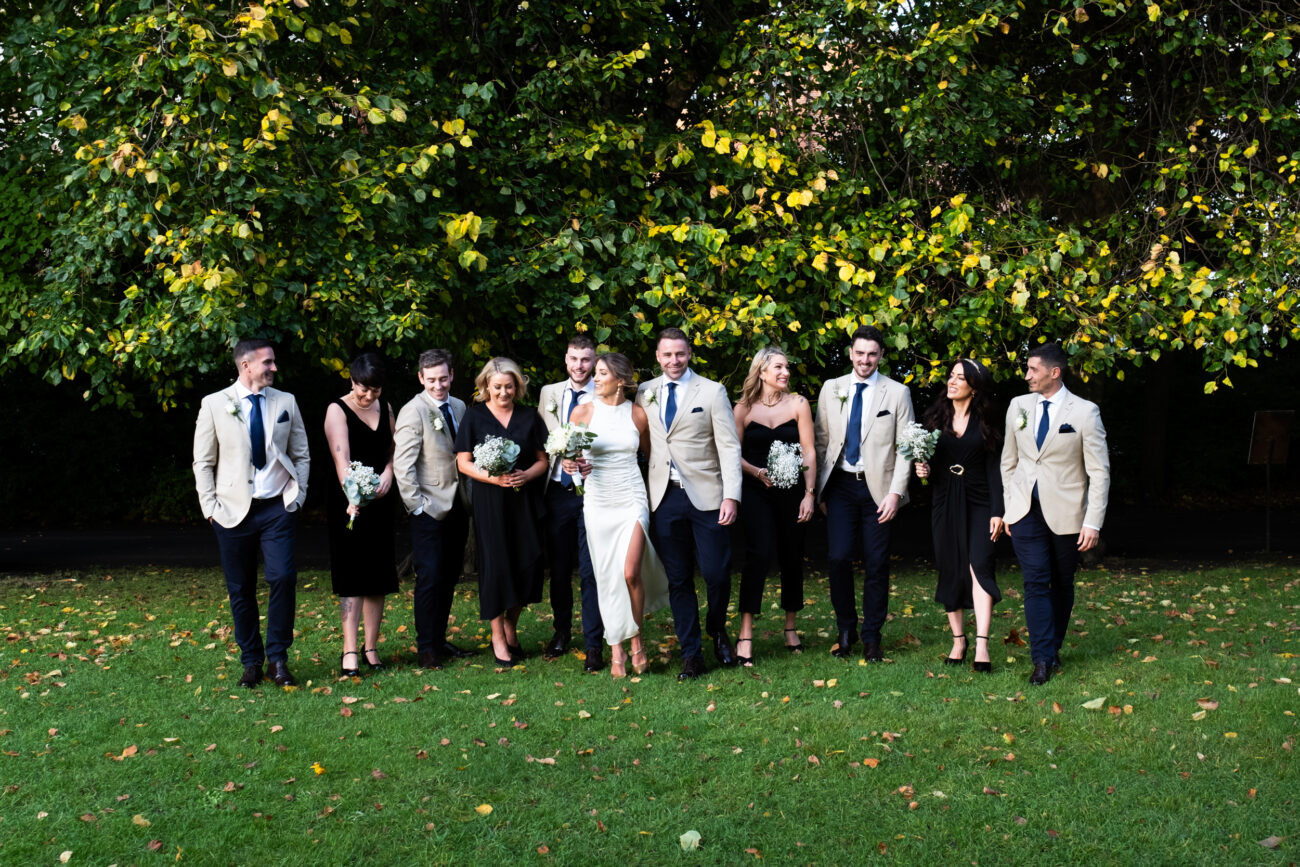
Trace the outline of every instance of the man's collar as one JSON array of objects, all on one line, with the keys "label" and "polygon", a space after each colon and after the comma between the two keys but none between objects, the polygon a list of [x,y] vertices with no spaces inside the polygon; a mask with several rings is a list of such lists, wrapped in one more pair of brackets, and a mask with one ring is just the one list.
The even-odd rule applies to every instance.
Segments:
[{"label": "man's collar", "polygon": [[594,379],[589,379],[584,386],[578,386],[570,379],[565,382],[566,388],[574,391],[581,392],[594,393]]},{"label": "man's collar", "polygon": [[665,385],[674,382],[679,385],[687,385],[694,374],[689,366],[677,380],[673,380],[664,375],[664,379]]},{"label": "man's collar", "polygon": [[1037,404],[1049,399],[1055,406],[1061,406],[1070,393],[1063,383],[1055,393],[1050,397],[1046,397],[1040,393],[1036,394]]},{"label": "man's collar", "polygon": [[880,375],[878,368],[865,380],[859,379],[855,371],[849,374],[853,383],[865,383],[870,387],[876,387]]}]

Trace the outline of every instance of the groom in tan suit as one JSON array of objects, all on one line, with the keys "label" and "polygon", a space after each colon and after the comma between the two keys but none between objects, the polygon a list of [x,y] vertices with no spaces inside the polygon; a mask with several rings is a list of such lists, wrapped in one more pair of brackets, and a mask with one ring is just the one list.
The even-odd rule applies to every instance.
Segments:
[{"label": "groom in tan suit", "polygon": [[1007,531],[1022,567],[1026,624],[1031,636],[1032,685],[1043,685],[1060,666],[1059,654],[1070,620],[1074,599],[1074,579],[1079,553],[1095,548],[1106,513],[1109,485],[1109,462],[1105,431],[1097,405],[1069,392],[1063,383],[1068,358],[1059,344],[1040,345],[1030,350],[1025,375],[1030,392],[1011,401],[1006,420],[1006,433],[1001,462]]},{"label": "groom in tan suit", "polygon": [[[276,373],[275,354],[268,340],[249,339],[238,342],[233,352],[239,378],[230,387],[203,398],[197,420],[193,448],[193,469],[202,512],[216,533],[229,599],[235,635],[244,671],[237,685],[251,689],[263,680],[263,663],[267,663],[266,675],[278,686],[292,686],[296,683],[286,664],[292,642],[296,595],[296,514],[306,496],[310,462],[304,424],[293,396],[270,387]],[[258,550],[262,553],[269,592],[266,640],[262,640],[256,591]]]},{"label": "groom in tan suit", "polygon": [[421,353],[416,374],[423,390],[399,410],[394,436],[394,478],[404,505],[410,514],[416,578],[414,593],[414,617],[419,667],[439,670],[445,660],[474,655],[473,651],[460,649],[445,638],[456,583],[461,575],[469,523],[469,514],[456,461],[455,434],[466,409],[464,402],[448,393],[454,376],[451,353],[440,348]]},{"label": "groom in tan suit", "polygon": [[730,401],[723,386],[690,371],[691,347],[685,332],[669,327],[660,332],[655,356],[664,374],[640,386],[637,400],[647,411],[651,444],[648,485],[655,546],[667,572],[671,609],[684,663],[679,680],[696,679],[704,670],[698,606],[694,577],[696,558],[707,589],[707,614],[705,628],[713,639],[716,658],[724,666],[736,665],[734,649],[725,631],[725,616],[730,597],[730,526],[736,519],[741,493],[740,445]]},{"label": "groom in tan suit", "polygon": [[906,503],[911,464],[895,451],[899,433],[914,419],[909,388],[880,374],[878,368],[883,353],[884,335],[872,325],[856,329],[850,347],[851,373],[826,381],[819,395],[815,433],[818,472],[817,491],[827,522],[830,595],[836,615],[839,638],[832,655],[846,659],[858,635],[858,618],[852,572],[855,552],[861,551],[865,569],[861,634],[866,662],[883,661],[882,628],[887,617],[891,523],[901,505]]}]

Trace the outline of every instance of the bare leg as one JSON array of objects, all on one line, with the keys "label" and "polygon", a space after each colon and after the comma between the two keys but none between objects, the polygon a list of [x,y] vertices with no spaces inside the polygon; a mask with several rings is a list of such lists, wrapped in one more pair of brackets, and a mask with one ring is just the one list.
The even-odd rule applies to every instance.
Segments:
[{"label": "bare leg", "polygon": [[516,607],[509,609],[501,616],[504,633],[507,643],[511,646],[518,647],[517,625],[522,609],[521,605]]},{"label": "bare leg", "polygon": [[512,658],[508,647],[510,643],[506,637],[506,630],[507,614],[502,614],[490,620],[491,640],[494,657],[499,660],[506,660]]},{"label": "bare leg", "polygon": [[339,601],[343,638],[343,654],[358,653],[358,625],[361,613],[362,605],[359,597],[340,597]]},{"label": "bare leg", "polygon": [[611,646],[611,663],[610,668],[612,677],[617,679],[626,677],[626,668],[627,658],[626,653],[621,642]]},{"label": "bare leg", "polygon": [[380,626],[383,618],[384,602],[384,596],[368,596],[361,599],[362,620],[364,625],[365,643],[371,649],[366,653],[367,662],[373,665],[381,663],[377,647],[380,635]]},{"label": "bare leg", "polygon": [[955,659],[963,657],[967,646],[966,638],[958,637],[964,634],[964,610],[959,610],[947,612],[947,616],[953,638],[953,644],[948,658]]},{"label": "bare leg", "polygon": [[[983,589],[976,578],[972,566],[971,570],[972,590],[977,636],[988,636],[991,622],[993,603],[992,597]],[[990,662],[987,638],[982,640],[977,637],[974,661],[979,662]]]},{"label": "bare leg", "polygon": [[626,556],[624,570],[626,583],[629,595],[633,618],[638,627],[642,624],[645,598],[644,586],[641,581],[641,564],[646,542],[639,523],[633,529]]},{"label": "bare leg", "polygon": [[[753,667],[753,634],[754,614],[744,611],[741,615],[741,623],[736,644],[735,653],[737,660],[745,667]],[[747,642],[748,646],[743,649],[747,652],[742,652],[741,644]]]}]

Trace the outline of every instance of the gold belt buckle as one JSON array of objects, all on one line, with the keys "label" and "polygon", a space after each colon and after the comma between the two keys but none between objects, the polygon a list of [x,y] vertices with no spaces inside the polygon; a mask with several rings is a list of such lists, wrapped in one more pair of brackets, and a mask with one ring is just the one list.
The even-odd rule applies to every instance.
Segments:
[{"label": "gold belt buckle", "polygon": [[960,476],[964,475],[965,469],[964,465],[958,464],[954,464],[949,467],[949,471],[956,476]]}]

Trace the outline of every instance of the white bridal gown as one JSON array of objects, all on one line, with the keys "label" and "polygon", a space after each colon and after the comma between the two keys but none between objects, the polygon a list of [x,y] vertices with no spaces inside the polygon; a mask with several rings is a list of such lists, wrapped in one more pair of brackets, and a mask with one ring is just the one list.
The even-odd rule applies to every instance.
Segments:
[{"label": "white bridal gown", "polygon": [[663,565],[650,541],[648,498],[636,460],[640,437],[632,418],[632,401],[611,406],[598,399],[590,403],[594,410],[588,428],[597,435],[587,452],[592,471],[584,482],[584,517],[587,541],[597,586],[599,606],[607,643],[614,645],[638,634],[641,630],[633,618],[630,598],[624,576],[626,557],[634,529],[639,525],[645,541],[641,564],[641,581],[645,591],[644,615],[668,605],[668,585]]}]

